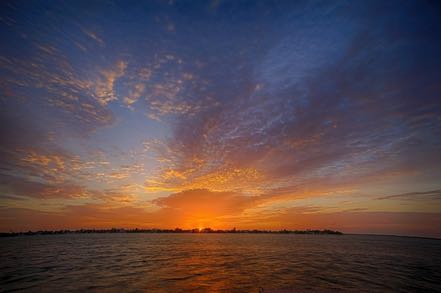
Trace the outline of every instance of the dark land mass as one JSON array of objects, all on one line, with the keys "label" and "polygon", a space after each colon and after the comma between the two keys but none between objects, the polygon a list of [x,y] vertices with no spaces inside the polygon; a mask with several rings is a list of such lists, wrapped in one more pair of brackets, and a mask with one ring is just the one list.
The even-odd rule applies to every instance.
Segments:
[{"label": "dark land mass", "polygon": [[183,229],[179,228],[173,229],[135,229],[113,228],[111,229],[91,229],[69,230],[45,230],[39,231],[17,232],[12,232],[0,233],[0,237],[26,236],[41,235],[75,234],[105,233],[216,233],[220,234],[223,233],[237,233],[260,234],[295,234],[334,235],[343,235],[343,233],[339,231],[327,230],[285,230],[287,229],[279,230],[236,230],[235,228],[230,230],[215,230],[210,228],[198,229]]}]

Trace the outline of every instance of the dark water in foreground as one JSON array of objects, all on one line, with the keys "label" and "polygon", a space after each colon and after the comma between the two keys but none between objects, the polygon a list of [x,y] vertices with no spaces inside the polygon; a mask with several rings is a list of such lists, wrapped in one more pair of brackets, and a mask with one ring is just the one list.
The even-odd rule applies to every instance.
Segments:
[{"label": "dark water in foreground", "polygon": [[266,290],[288,287],[309,290],[332,289],[366,291],[441,291],[441,240],[384,236],[360,236],[248,234],[72,234],[62,235],[4,238],[0,239],[0,291],[27,289],[31,291],[82,291],[87,290],[108,291],[188,292],[195,291],[258,292],[260,287]]}]

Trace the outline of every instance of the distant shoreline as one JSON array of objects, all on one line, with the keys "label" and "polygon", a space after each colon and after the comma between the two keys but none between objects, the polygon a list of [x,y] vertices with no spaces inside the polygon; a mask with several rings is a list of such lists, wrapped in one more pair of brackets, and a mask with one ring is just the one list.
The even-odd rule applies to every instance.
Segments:
[{"label": "distant shoreline", "polygon": [[396,237],[415,238],[423,239],[436,240],[441,240],[441,237],[429,236],[422,236],[410,235],[384,234],[366,233],[345,233],[345,235],[352,236],[350,235],[357,236],[374,236],[383,237],[381,236],[388,237]]},{"label": "distant shoreline", "polygon": [[188,233],[195,234],[233,234],[237,233],[248,234],[286,234],[319,235],[345,235],[341,232],[327,229],[321,230],[285,230],[287,229],[279,230],[238,230],[234,229],[230,230],[215,230],[210,228],[198,229],[182,229],[178,228],[174,229],[142,229],[134,228],[136,229],[113,228],[111,229],[90,229],[68,230],[45,230],[21,232],[1,232],[0,237],[30,236],[39,235],[49,235],[72,234],[100,234],[123,233],[148,233],[152,234],[165,233],[188,234]]}]

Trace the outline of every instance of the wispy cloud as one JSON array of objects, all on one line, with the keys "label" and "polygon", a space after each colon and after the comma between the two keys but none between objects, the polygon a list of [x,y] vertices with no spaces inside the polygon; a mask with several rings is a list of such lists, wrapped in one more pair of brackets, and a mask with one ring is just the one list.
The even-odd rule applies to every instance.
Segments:
[{"label": "wispy cloud", "polygon": [[105,43],[102,38],[101,38],[94,32],[90,30],[84,29],[82,29],[83,33],[88,36],[88,37],[92,39],[101,46],[105,46]]},{"label": "wispy cloud", "polygon": [[[57,3],[49,3],[41,11],[30,5],[17,3],[0,11],[3,26],[0,68],[0,189],[6,224],[24,218],[48,226],[54,218],[68,226],[82,225],[103,226],[115,224],[173,226],[211,225],[279,228],[333,225],[349,231],[409,231],[434,233],[423,225],[439,216],[433,213],[439,198],[441,154],[440,54],[441,50],[439,18],[431,3],[365,2],[324,3],[284,2],[276,6],[269,2],[243,8],[239,3],[214,1],[206,4],[188,3],[182,6],[165,3],[133,5],[120,12],[111,5],[97,4],[100,9],[86,11],[90,18],[79,17],[88,8],[81,2],[67,3],[61,15]],[[45,212],[36,210],[50,201],[57,201],[57,210],[48,206]],[[182,13],[187,4],[191,13]]]},{"label": "wispy cloud", "polygon": [[432,191],[414,192],[390,195],[376,198],[379,200],[408,200],[412,201],[431,200],[441,200],[441,190],[430,190]]},{"label": "wispy cloud", "polygon": [[115,84],[118,78],[121,78],[125,73],[126,67],[127,69],[127,64],[123,61],[118,61],[112,68],[108,69],[102,70],[98,79],[94,84],[94,88],[95,96],[97,100],[100,104],[104,106],[108,104],[109,102],[117,100],[118,98],[114,90]]}]

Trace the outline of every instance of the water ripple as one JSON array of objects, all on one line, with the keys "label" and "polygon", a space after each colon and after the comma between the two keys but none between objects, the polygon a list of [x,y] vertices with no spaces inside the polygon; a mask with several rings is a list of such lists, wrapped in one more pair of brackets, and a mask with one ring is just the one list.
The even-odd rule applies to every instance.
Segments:
[{"label": "water ripple", "polygon": [[273,289],[318,290],[340,290],[364,292],[379,291],[396,292],[441,291],[441,241],[437,240],[379,236],[253,235],[212,234],[196,235],[157,234],[91,234],[87,235],[62,235],[6,238],[0,239],[0,291],[96,291],[207,292],[258,292],[263,288],[266,293]]}]

